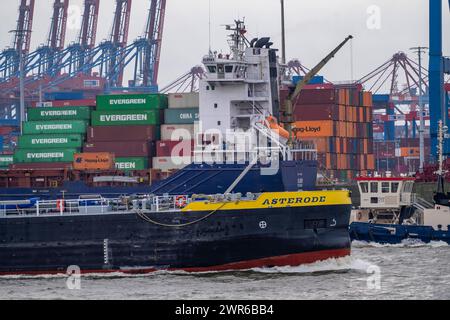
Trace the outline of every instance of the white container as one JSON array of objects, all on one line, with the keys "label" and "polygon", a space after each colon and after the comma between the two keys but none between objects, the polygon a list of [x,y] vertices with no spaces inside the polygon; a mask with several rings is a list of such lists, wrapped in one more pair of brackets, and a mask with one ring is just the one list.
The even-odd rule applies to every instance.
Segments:
[{"label": "white container", "polygon": [[195,125],[193,124],[181,125],[176,125],[166,124],[161,126],[161,140],[177,141],[182,140],[195,140]]},{"label": "white container", "polygon": [[165,172],[173,170],[179,170],[183,168],[192,163],[192,157],[154,157],[153,160],[153,169],[158,170]]},{"label": "white container", "polygon": [[199,93],[169,93],[168,98],[169,108],[173,109],[186,108],[198,108],[199,106]]}]

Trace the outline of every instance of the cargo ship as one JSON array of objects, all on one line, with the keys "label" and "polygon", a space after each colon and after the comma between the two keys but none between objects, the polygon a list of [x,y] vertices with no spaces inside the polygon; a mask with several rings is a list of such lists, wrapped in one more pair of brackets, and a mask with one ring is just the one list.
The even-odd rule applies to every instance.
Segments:
[{"label": "cargo ship", "polygon": [[[292,116],[287,107],[283,112],[287,116],[286,129],[275,118],[280,112],[278,59],[269,38],[246,40],[244,23],[237,20],[230,38],[231,55],[210,52],[202,59],[208,74],[200,83],[198,117],[189,105],[191,100],[169,102],[165,95],[98,96],[95,111],[77,107],[61,108],[40,108],[30,113],[12,163],[5,172],[7,184],[18,171],[19,179],[46,184],[43,188],[22,190],[8,186],[5,190],[10,196],[27,194],[28,200],[20,199],[0,201],[0,274],[64,272],[71,264],[80,267],[82,272],[145,272],[164,269],[194,271],[244,269],[256,267],[291,266],[350,255],[348,228],[351,206],[350,192],[346,190],[316,191],[317,165],[317,151],[305,142],[299,141],[292,127]],[[166,171],[171,174],[165,179],[139,186],[95,186],[86,193],[86,177],[97,183],[123,183],[136,177],[137,169],[132,176],[112,174],[119,169],[117,158],[140,157],[143,161],[151,159],[152,170]],[[286,99],[288,106],[312,77],[349,41],[348,37],[299,83]],[[65,174],[49,189],[47,184],[52,182],[51,171],[61,167]],[[78,192],[61,188],[64,181],[68,186],[78,181],[81,185]],[[152,157],[154,138],[158,139],[156,157]],[[140,178],[148,178],[148,167]],[[42,199],[46,189],[47,197]]]},{"label": "cargo ship", "polygon": [[244,198],[232,193],[228,197],[206,196],[197,197],[175,196],[141,198],[66,200],[63,205],[57,201],[42,201],[33,209],[23,209],[19,215],[15,210],[5,210],[0,218],[0,275],[65,273],[69,266],[77,266],[85,273],[110,272],[139,273],[160,270],[183,270],[192,272],[246,269],[260,267],[291,266],[350,255],[350,243],[347,229],[351,205],[348,191],[313,192],[292,192],[247,194]]}]

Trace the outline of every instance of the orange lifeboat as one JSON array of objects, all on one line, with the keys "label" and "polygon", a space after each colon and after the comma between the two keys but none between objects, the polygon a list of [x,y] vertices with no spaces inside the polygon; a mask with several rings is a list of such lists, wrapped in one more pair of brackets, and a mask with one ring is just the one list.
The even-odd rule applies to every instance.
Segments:
[{"label": "orange lifeboat", "polygon": [[271,130],[275,132],[280,136],[286,139],[289,139],[289,135],[288,131],[283,128],[278,122],[276,118],[272,116],[270,116],[266,118],[268,126]]}]

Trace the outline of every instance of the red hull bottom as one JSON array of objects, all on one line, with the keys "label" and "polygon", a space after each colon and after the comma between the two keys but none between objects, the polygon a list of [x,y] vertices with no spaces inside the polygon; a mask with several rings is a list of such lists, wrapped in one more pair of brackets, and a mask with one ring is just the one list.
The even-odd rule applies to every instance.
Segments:
[{"label": "red hull bottom", "polygon": [[[126,274],[145,274],[163,270],[172,271],[200,272],[223,271],[243,270],[255,268],[293,266],[297,266],[305,264],[310,264],[315,262],[322,261],[333,258],[340,258],[348,256],[352,253],[350,249],[337,249],[335,250],[326,250],[272,257],[245,261],[209,267],[179,268],[160,269],[154,268],[130,269],[120,269],[114,270],[110,269],[90,270],[81,270],[81,274],[114,273],[118,272]],[[62,271],[25,271],[23,272],[0,272],[0,276],[11,275],[51,275],[66,274]]]}]

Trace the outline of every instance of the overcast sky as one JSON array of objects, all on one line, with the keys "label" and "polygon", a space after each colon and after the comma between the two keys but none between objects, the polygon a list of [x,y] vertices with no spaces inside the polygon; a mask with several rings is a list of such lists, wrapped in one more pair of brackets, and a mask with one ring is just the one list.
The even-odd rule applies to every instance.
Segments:
[{"label": "overcast sky", "polygon": [[[353,48],[353,78],[359,78],[389,59],[397,51],[409,51],[410,46],[428,46],[428,0],[286,0],[287,50],[287,58],[299,58],[305,66],[312,67],[349,34],[355,35],[352,46],[347,46],[322,72],[330,80],[348,80],[352,79],[351,66],[351,48]],[[160,72],[160,85],[166,84],[199,63],[209,47],[208,40],[209,0],[167,0],[167,9]],[[224,24],[232,23],[235,18],[245,17],[249,38],[264,36],[271,36],[276,47],[280,47],[280,29],[279,0],[211,0],[212,46],[214,50],[226,52],[228,49],[225,36]],[[50,25],[53,0],[36,0],[36,10],[32,38],[32,49],[46,41]],[[12,40],[8,30],[15,29],[19,0],[3,0],[2,4],[6,3],[0,12],[0,47],[4,48],[10,45]],[[143,33],[150,0],[133,0],[129,42]],[[110,32],[115,4],[115,0],[101,0],[101,4],[97,42],[107,38]],[[71,6],[66,43],[77,40],[79,16],[83,0],[70,0]],[[445,0],[444,37],[447,37],[450,24],[448,4]],[[447,41],[443,52],[450,54],[449,42]]]}]

